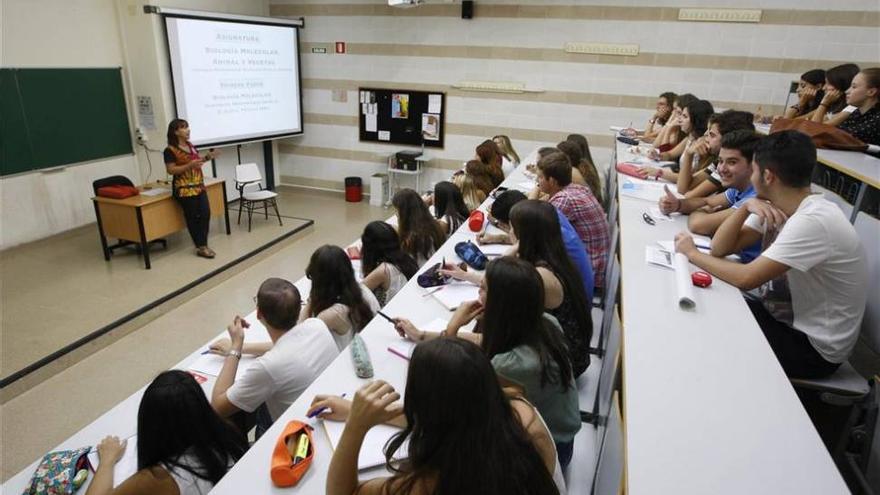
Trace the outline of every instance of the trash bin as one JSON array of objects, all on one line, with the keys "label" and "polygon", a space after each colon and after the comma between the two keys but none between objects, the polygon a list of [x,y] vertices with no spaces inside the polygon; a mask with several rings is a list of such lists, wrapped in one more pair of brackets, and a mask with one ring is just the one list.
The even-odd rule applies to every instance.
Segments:
[{"label": "trash bin", "polygon": [[344,179],[345,189],[345,198],[347,202],[360,202],[362,199],[362,194],[363,190],[362,179],[359,177],[347,177]]}]

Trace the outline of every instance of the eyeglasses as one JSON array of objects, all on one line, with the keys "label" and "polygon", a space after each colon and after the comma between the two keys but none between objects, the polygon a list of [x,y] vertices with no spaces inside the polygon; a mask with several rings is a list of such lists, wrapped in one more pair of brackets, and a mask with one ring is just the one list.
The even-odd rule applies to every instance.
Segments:
[{"label": "eyeglasses", "polygon": [[646,212],[644,212],[642,216],[643,220],[648,224],[653,226],[656,225],[656,221]]},{"label": "eyeglasses", "polygon": [[253,301],[256,306],[258,302],[258,296],[256,295],[254,296],[253,297]]}]

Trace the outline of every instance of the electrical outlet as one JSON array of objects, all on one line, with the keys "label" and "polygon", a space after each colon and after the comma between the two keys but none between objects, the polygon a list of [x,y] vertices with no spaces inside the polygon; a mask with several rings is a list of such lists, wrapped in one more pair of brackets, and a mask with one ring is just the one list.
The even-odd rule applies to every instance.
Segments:
[{"label": "electrical outlet", "polygon": [[143,145],[147,145],[145,144],[149,141],[147,136],[139,126],[137,129],[136,127],[136,137],[138,144]]},{"label": "electrical outlet", "polygon": [[761,19],[762,10],[744,9],[717,9],[695,8],[683,8],[679,10],[678,20],[683,21],[712,22],[728,22],[751,23],[759,23]]},{"label": "electrical outlet", "polygon": [[570,53],[577,53],[603,55],[636,56],[639,54],[639,44],[622,44],[600,43],[588,43],[570,42],[565,45],[565,52]]}]

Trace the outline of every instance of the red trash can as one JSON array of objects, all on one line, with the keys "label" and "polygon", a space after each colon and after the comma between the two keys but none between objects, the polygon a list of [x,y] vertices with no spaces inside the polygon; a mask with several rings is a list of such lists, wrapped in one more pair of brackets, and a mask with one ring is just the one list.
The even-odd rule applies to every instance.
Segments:
[{"label": "red trash can", "polygon": [[344,179],[345,187],[345,198],[347,202],[361,202],[363,189],[362,180],[360,177],[347,177]]}]

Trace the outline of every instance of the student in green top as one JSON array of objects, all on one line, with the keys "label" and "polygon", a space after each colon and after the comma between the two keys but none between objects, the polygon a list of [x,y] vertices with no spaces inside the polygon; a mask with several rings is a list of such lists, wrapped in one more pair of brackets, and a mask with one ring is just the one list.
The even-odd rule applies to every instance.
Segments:
[{"label": "student in green top", "polygon": [[[395,319],[395,328],[403,336],[417,342],[440,337],[460,337],[480,344],[498,374],[502,386],[517,389],[536,407],[547,424],[555,442],[560,464],[565,467],[571,460],[573,440],[581,425],[577,393],[563,333],[555,318],[544,314],[544,288],[542,280],[535,267],[528,262],[509,256],[491,260],[486,269],[486,274],[481,283],[478,300],[464,303],[456,310],[445,331],[438,333],[421,331],[406,319]],[[481,316],[478,326],[480,333],[459,333],[460,329],[477,317]]]}]

